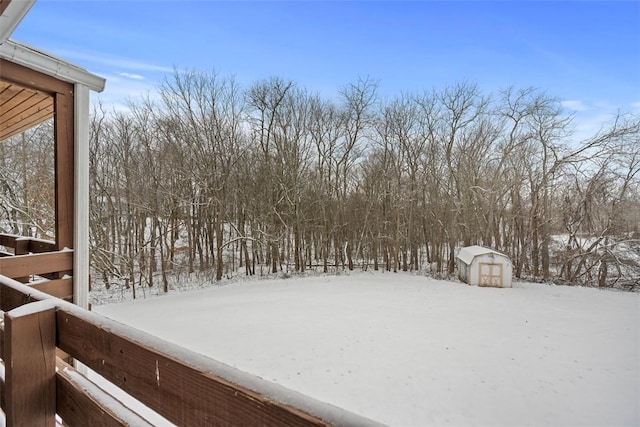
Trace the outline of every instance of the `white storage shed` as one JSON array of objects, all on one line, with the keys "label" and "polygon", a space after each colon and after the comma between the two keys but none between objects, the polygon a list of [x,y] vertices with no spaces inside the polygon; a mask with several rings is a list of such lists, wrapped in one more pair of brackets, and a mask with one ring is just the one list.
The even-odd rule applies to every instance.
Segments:
[{"label": "white storage shed", "polygon": [[460,280],[470,285],[496,287],[512,287],[512,267],[511,260],[505,255],[492,249],[480,246],[470,246],[462,248],[459,252],[457,257],[458,273]]}]

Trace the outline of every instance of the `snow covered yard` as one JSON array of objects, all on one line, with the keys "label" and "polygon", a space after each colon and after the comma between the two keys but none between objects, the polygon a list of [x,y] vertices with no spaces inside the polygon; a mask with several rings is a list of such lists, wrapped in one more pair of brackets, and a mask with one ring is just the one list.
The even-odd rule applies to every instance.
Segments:
[{"label": "snow covered yard", "polygon": [[480,425],[503,426],[528,425],[640,425],[640,294],[515,282],[513,289],[480,288],[403,273],[372,272],[296,279],[251,281],[137,301],[94,307],[96,311],[260,377],[381,422],[397,426],[448,425]]}]

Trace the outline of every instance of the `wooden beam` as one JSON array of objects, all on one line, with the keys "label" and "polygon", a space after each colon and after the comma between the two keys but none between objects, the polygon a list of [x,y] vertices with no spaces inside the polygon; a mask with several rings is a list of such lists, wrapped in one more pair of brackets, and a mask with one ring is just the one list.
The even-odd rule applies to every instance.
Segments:
[{"label": "wooden beam", "polygon": [[73,267],[73,251],[63,251],[61,252],[52,252],[37,254],[23,255],[19,255],[11,257],[4,257],[0,258],[0,274],[10,278],[21,277],[35,274],[36,275],[71,271]]},{"label": "wooden beam", "polygon": [[73,298],[73,278],[66,278],[68,279],[45,280],[37,282],[25,283],[30,287],[53,296],[67,301],[72,302]]},{"label": "wooden beam", "polygon": [[0,310],[5,311],[5,312],[21,306],[28,303],[32,301],[30,297],[26,294],[16,289],[9,287],[4,286],[0,286]]},{"label": "wooden beam", "polygon": [[50,302],[44,301],[30,304],[5,313],[5,336],[2,359],[5,363],[5,377],[4,410],[7,427],[55,427],[56,399],[55,367],[56,363],[56,324],[55,308]]},{"label": "wooden beam", "polygon": [[48,300],[52,300],[55,298],[36,289],[30,288],[26,285],[4,276],[0,274],[0,311],[7,312],[23,305],[35,301]]},{"label": "wooden beam", "polygon": [[29,238],[24,238],[20,237],[15,240],[14,247],[14,255],[25,255],[29,253],[29,248],[30,244],[29,242]]},{"label": "wooden beam", "polygon": [[55,242],[41,239],[29,238],[29,252],[34,253],[39,253],[50,252],[55,251]]},{"label": "wooden beam", "polygon": [[54,122],[55,156],[54,164],[55,174],[55,192],[56,204],[55,209],[56,227],[56,249],[73,248],[74,194],[74,146],[75,142],[74,121],[74,89],[73,85],[44,74],[5,60],[0,59],[0,79],[12,82],[28,88],[37,90],[54,96]]},{"label": "wooden beam", "polygon": [[47,240],[28,237],[4,233],[0,233],[0,246],[4,246],[18,251],[17,255],[29,253],[35,253],[52,252],[56,250],[55,242]]},{"label": "wooden beam", "polygon": [[72,357],[83,363],[175,424],[185,426],[251,426],[255,425],[302,426],[327,426],[327,423],[300,410],[274,401],[258,393],[232,383],[211,373],[199,369],[176,357],[145,346],[131,338],[114,334],[100,325],[90,322],[60,307],[57,313],[58,337],[58,346]]},{"label": "wooden beam", "polygon": [[[28,239],[22,238],[17,238],[15,244],[14,255],[29,255],[29,243]],[[14,277],[14,279],[20,282],[25,283],[29,281],[30,279],[28,275],[20,277]]]},{"label": "wooden beam", "polygon": [[21,236],[4,233],[0,233],[0,245],[10,248],[14,248],[15,250],[15,243],[18,238],[23,237]]},{"label": "wooden beam", "polygon": [[74,97],[61,94],[56,94],[54,99],[55,111],[54,131],[55,137],[55,207],[56,249],[73,248],[74,199],[74,124],[73,107]]},{"label": "wooden beam", "polygon": [[73,85],[63,81],[31,69],[14,63],[4,59],[0,59],[0,79],[21,85],[25,87],[38,90],[52,95],[56,93],[65,94],[69,96],[73,96]]}]

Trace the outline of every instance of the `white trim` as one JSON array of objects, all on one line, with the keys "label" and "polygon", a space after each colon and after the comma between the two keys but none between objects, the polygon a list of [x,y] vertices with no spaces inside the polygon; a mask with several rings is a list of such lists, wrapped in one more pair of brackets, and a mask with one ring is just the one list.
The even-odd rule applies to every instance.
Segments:
[{"label": "white trim", "polygon": [[74,246],[73,269],[74,273],[73,282],[74,303],[83,308],[88,308],[89,263],[89,97],[90,93],[87,87],[77,83],[75,86],[74,129],[75,143],[74,160]]},{"label": "white trim", "polygon": [[[7,40],[0,45],[0,57],[7,60],[40,72],[70,83],[78,83],[83,85],[94,91],[100,92],[104,90],[106,80],[79,67],[54,56],[22,43],[11,40]],[[18,1],[14,0],[11,5]]]},{"label": "white trim", "polygon": [[13,0],[7,7],[0,17],[0,44],[4,43],[11,35],[15,29],[34,4],[36,0]]}]

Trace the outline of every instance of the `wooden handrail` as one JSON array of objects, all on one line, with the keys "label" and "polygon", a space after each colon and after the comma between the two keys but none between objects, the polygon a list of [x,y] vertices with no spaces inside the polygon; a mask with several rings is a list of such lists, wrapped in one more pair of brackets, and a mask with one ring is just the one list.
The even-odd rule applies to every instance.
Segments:
[{"label": "wooden handrail", "polygon": [[56,273],[72,271],[73,267],[73,250],[67,250],[63,251],[23,255],[19,255],[8,257],[0,257],[0,274],[12,278],[22,277],[32,275],[42,275],[50,273]]},{"label": "wooden handrail", "polygon": [[51,252],[56,250],[56,245],[54,241],[23,236],[4,233],[0,233],[0,246],[4,246],[16,250],[15,254],[20,255],[30,253],[36,253]]},{"label": "wooden handrail", "polygon": [[29,238],[29,252],[34,253],[52,252],[56,250],[56,246],[55,242],[41,239]]},{"label": "wooden handrail", "polygon": [[[324,426],[329,424],[289,405],[278,403],[252,390],[249,386],[254,379],[231,371],[221,364],[214,366],[207,361],[171,346],[174,351],[168,352],[167,343],[161,343],[137,332],[128,331],[120,325],[113,325],[87,313],[71,312],[65,308],[60,308],[57,318],[59,345],[61,349],[80,361],[175,424],[183,426],[234,425],[242,426],[259,425],[275,425]],[[164,346],[167,350],[156,348]]]},{"label": "wooden handrail", "polygon": [[29,287],[44,292],[48,294],[62,299],[66,301],[73,302],[73,278],[62,278],[64,279],[45,280],[33,281],[25,284]]},{"label": "wooden handrail", "polygon": [[57,362],[56,384],[57,413],[64,421],[65,425],[74,426],[100,426],[104,427],[117,426],[121,427],[128,426],[152,427],[150,423],[100,387],[59,358]]},{"label": "wooden handrail", "polygon": [[[253,376],[216,361],[53,297],[8,278],[0,276],[0,307],[5,311],[31,301],[50,300],[55,307],[56,340],[58,348],[89,367],[172,422],[182,426],[217,425],[225,426],[240,425],[275,425],[308,426],[333,425],[356,426],[381,425],[373,421]],[[56,381],[65,392],[78,393],[79,388],[69,384],[70,378],[58,376]],[[69,408],[56,408],[59,414],[68,413]],[[81,405],[74,404],[78,410],[83,410]]]},{"label": "wooden handrail", "polygon": [[0,233],[0,246],[3,246],[16,249],[15,248],[16,240],[23,236],[14,235],[6,233]]}]

